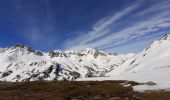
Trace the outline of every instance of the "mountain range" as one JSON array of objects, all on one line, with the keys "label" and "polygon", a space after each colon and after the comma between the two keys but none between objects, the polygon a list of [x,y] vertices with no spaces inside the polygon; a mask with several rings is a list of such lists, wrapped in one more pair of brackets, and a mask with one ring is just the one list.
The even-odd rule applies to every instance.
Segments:
[{"label": "mountain range", "polygon": [[120,65],[128,56],[119,55],[115,52],[111,53],[106,53],[97,49],[87,48],[82,50],[76,51],[66,51],[64,52],[59,50],[47,52],[47,53],[35,50],[34,51],[31,47],[24,45],[18,44],[16,45],[11,47],[0,49],[0,80],[3,81],[13,81],[11,82],[20,81],[25,81],[46,80],[74,80],[78,78],[92,77],[96,77],[105,76],[106,73],[112,70]]},{"label": "mountain range", "polygon": [[166,34],[161,39],[154,41],[147,47],[144,50],[137,54],[133,54],[131,53],[126,55],[122,55],[115,52],[105,52],[95,48],[88,48],[76,51],[61,51],[57,50],[48,52],[42,52],[37,50],[33,50],[31,47],[24,45],[20,44],[10,47],[0,49],[0,81],[19,82],[25,81],[48,80],[84,80],[82,79],[89,80],[87,79],[96,80],[124,80],[147,81],[153,81],[159,83],[165,83],[169,86],[170,82],[168,79],[170,71],[170,35]]}]

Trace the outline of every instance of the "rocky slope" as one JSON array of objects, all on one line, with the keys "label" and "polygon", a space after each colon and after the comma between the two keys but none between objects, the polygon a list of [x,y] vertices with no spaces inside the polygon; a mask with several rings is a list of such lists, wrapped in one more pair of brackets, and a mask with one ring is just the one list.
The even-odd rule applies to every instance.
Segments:
[{"label": "rocky slope", "polygon": [[12,47],[0,49],[0,81],[24,81],[47,80],[76,80],[74,79],[83,80],[88,80],[91,76],[90,80],[129,80],[146,82],[147,81],[152,81],[158,83],[166,83],[162,86],[170,86],[170,81],[168,80],[170,71],[170,64],[169,60],[170,56],[170,35],[167,34],[160,39],[151,43],[151,45],[138,54],[119,55],[116,53],[106,53],[97,49],[88,48],[83,50],[77,51],[65,51],[65,52],[57,50],[55,51],[51,51],[46,53],[31,49],[30,47],[23,45],[16,45]]},{"label": "rocky slope", "polygon": [[33,49],[29,47],[24,45],[19,44],[8,48],[0,49],[0,81],[13,81],[11,82],[18,81],[25,81],[46,80],[73,80],[79,78],[97,76],[104,76],[106,72],[112,70],[122,63],[124,59],[121,55],[120,57],[117,53],[105,53],[96,49],[88,48],[83,50],[77,51],[65,51],[67,52],[59,51],[51,51],[46,53],[34,50]]},{"label": "rocky slope", "polygon": [[169,74],[170,72],[170,35],[167,34],[164,36],[159,40],[152,42],[150,46],[146,48],[141,52],[135,56],[127,60],[122,64],[114,70],[110,71],[112,72],[107,73],[107,76],[110,76],[111,79],[122,79],[126,80],[143,81],[151,81],[162,84],[164,86],[170,86]]}]

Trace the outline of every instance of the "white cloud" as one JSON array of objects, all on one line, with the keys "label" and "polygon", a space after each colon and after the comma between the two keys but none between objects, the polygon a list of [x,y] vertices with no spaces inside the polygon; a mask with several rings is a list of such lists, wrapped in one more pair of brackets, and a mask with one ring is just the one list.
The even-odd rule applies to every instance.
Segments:
[{"label": "white cloud", "polygon": [[[118,12],[112,16],[109,16],[108,18],[108,16],[100,20],[93,25],[92,30],[85,34],[82,34],[70,42],[70,40],[67,41],[65,47],[66,45],[66,48],[74,47],[76,45],[80,46],[82,49],[82,45],[85,46],[85,44],[97,38],[104,36],[104,35],[109,33],[111,31],[109,30],[111,29],[107,28],[115,22],[119,20],[125,16],[126,15],[127,15],[137,8],[139,5],[139,3],[136,3],[136,4],[126,8],[127,9],[122,10]],[[77,46],[76,48],[78,48]]]},{"label": "white cloud", "polygon": [[36,45],[41,46],[39,45],[45,46],[43,45],[49,46],[54,45],[57,39],[55,27],[54,28],[53,22],[54,18],[51,18],[55,15],[51,12],[51,9],[48,2],[45,0],[44,0],[40,3],[36,4],[25,4],[25,2],[21,1],[16,1],[15,3],[16,9],[16,13],[19,17],[20,22],[21,21],[24,28],[18,32],[22,36],[29,42],[33,45]]},{"label": "white cloud", "polygon": [[25,34],[23,34],[25,38],[26,36],[26,39],[30,41],[30,43],[34,44],[35,45],[43,46],[46,45],[50,46],[54,44],[55,42],[55,36],[54,38],[51,34],[45,33],[42,32],[44,31],[40,31],[37,27],[33,27],[31,28],[25,29],[23,33]]},{"label": "white cloud", "polygon": [[[129,23],[133,23],[133,24],[126,27],[121,29],[123,30],[115,31],[112,29],[116,21],[122,22],[125,20],[127,21],[128,19],[124,18],[126,17],[124,16],[129,14],[139,6],[138,4],[134,5],[131,6],[122,11],[118,12],[111,17],[107,17],[100,20],[92,27],[92,30],[85,34],[83,34],[70,41],[67,41],[65,45],[67,49],[68,48],[75,49],[90,47],[106,48],[106,49],[111,47],[115,45],[122,44],[135,38],[138,38],[144,35],[148,34],[152,32],[156,32],[162,29],[170,27],[170,15],[169,11],[170,7],[169,4],[170,2],[168,1],[165,1],[154,4],[153,6],[152,6],[146,9],[141,10],[141,11],[131,15],[129,17],[131,20],[129,20]],[[133,21],[132,19],[134,18],[141,18],[138,20]],[[123,27],[125,23],[123,23],[122,25]],[[123,19],[124,20],[119,20],[119,19]],[[107,36],[104,35],[108,34],[107,35]]]},{"label": "white cloud", "polygon": [[[163,16],[161,17],[159,16],[155,16],[155,18],[149,18],[149,19],[144,21],[138,22],[134,25],[127,28],[121,31],[114,33],[112,33],[112,34],[105,37],[96,42],[98,47],[107,46],[111,45],[111,46],[115,44],[117,45],[118,44],[125,43],[125,42],[134,38],[136,38],[142,36],[146,34],[149,34],[151,32],[155,32],[159,30],[159,26],[165,23],[167,24],[168,21],[170,21],[170,18],[161,18],[164,16],[166,16],[162,14],[161,16]],[[167,25],[166,27],[164,26],[165,27],[162,26],[161,28],[167,28]],[[169,25],[170,23],[170,22],[168,23]],[[95,45],[94,43],[93,45]]]}]

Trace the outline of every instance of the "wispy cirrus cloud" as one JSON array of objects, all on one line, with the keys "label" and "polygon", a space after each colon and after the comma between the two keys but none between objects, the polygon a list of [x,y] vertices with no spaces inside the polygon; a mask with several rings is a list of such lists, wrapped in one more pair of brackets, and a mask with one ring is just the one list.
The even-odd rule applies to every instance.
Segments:
[{"label": "wispy cirrus cloud", "polygon": [[57,37],[55,26],[53,22],[55,16],[52,11],[53,11],[50,6],[48,1],[47,0],[43,0],[40,2],[34,4],[32,3],[28,3],[24,1],[20,0],[19,0],[15,2],[16,9],[16,13],[19,17],[18,21],[22,22],[23,28],[24,29],[20,29],[20,30],[18,33],[25,38],[28,42],[34,46],[44,47],[45,44],[47,48],[49,48],[55,44],[58,36]]},{"label": "wispy cirrus cloud", "polygon": [[[136,3],[116,13],[112,16],[107,16],[104,18],[95,23],[92,28],[89,32],[82,34],[77,37],[72,39],[71,41],[69,40],[65,43],[65,47],[71,49],[77,49],[89,47],[96,47],[101,48],[106,50],[118,45],[125,44],[129,41],[133,40],[134,39],[139,38],[145,35],[149,35],[154,32],[156,33],[163,29],[166,29],[170,27],[170,15],[169,11],[170,7],[169,5],[170,1],[166,0],[164,1],[156,2],[151,6],[149,6],[145,8],[140,9],[140,5],[142,5],[142,1]],[[118,28],[120,25],[120,29],[115,31],[113,28],[118,26],[115,25],[119,25]]]},{"label": "wispy cirrus cloud", "polygon": [[[108,16],[102,19],[101,19],[95,23],[92,27],[92,31],[91,29],[88,33],[84,34],[84,33],[79,36],[72,41],[70,43],[70,40],[67,41],[65,46],[66,48],[70,48],[71,46],[72,50],[74,48],[82,48],[86,47],[85,44],[93,40],[101,37],[107,34],[111,31],[109,27],[111,25],[115,22],[119,20],[123,17],[127,15],[134,10],[139,6],[139,3],[136,4],[131,6],[126,8],[127,9],[124,9],[119,12],[118,12],[112,16]],[[73,46],[77,45],[76,46],[76,47]]]}]

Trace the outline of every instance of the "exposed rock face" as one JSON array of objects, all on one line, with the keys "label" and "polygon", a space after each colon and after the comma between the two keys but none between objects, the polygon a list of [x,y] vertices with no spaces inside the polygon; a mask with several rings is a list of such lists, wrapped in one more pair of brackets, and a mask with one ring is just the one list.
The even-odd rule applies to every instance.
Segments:
[{"label": "exposed rock face", "polygon": [[169,40],[170,42],[170,34],[166,34],[160,39],[163,40]]},{"label": "exposed rock face", "polygon": [[[31,47],[19,44],[8,48],[0,48],[0,81],[13,81],[11,82],[20,81],[24,81],[47,80],[74,80],[78,78],[94,77],[109,76],[114,77],[121,74],[123,75],[119,78],[126,79],[142,79],[144,75],[137,72],[143,73],[150,76],[150,73],[157,73],[159,74],[154,74],[153,78],[148,81],[155,79],[157,82],[157,77],[165,77],[169,75],[168,71],[170,67],[169,59],[170,55],[169,50],[170,52],[170,35],[166,34],[159,40],[155,41],[148,47],[138,54],[131,53],[126,55],[119,55],[115,52],[111,53],[106,53],[97,49],[89,48],[77,51],[60,51],[58,50],[45,53],[40,51],[34,50]],[[158,71],[159,69],[164,71]],[[144,78],[149,78],[148,76]]]},{"label": "exposed rock face", "polygon": [[116,67],[121,64],[124,59],[121,56],[113,54],[104,53],[104,52],[97,49],[88,48],[83,50],[77,51],[65,51],[67,52],[59,51],[51,51],[47,53],[41,52],[42,51],[33,50],[31,47],[20,44],[15,45],[9,48],[0,49],[0,81],[25,81],[46,80],[74,80],[78,78],[88,77],[99,76],[104,76],[106,72],[110,71]]},{"label": "exposed rock face", "polygon": [[169,78],[170,68],[170,61],[169,63],[170,55],[170,35],[166,34],[161,39],[154,41],[146,48],[144,50],[128,59],[118,67],[106,74],[109,76],[113,79],[129,80],[140,81],[147,81],[145,82],[151,81],[162,85],[166,87],[167,86],[169,86],[170,82]]}]

